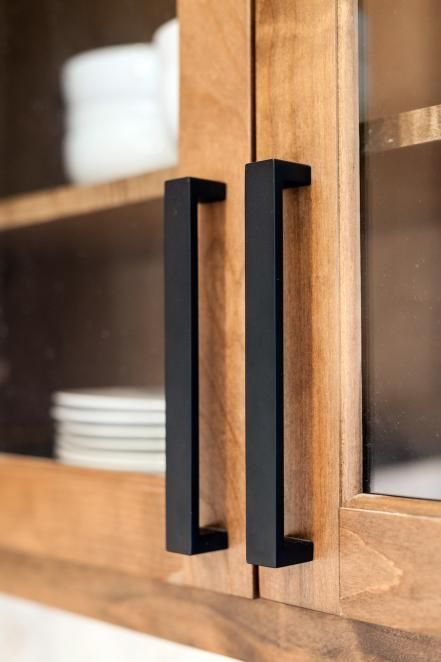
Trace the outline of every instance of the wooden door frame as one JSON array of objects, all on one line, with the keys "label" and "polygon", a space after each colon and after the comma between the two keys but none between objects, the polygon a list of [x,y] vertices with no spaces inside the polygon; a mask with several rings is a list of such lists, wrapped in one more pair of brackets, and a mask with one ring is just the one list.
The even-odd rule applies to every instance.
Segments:
[{"label": "wooden door frame", "polygon": [[[287,203],[285,214],[285,235],[304,252],[286,245],[290,271],[294,271],[301,286],[292,285],[286,307],[285,326],[310,355],[309,360],[297,355],[297,365],[291,366],[286,358],[285,369],[291,381],[284,407],[288,410],[285,469],[286,480],[285,501],[286,532],[314,539],[316,558],[311,564],[278,569],[259,568],[259,588],[262,597],[339,614],[387,626],[431,634],[441,631],[441,582],[438,570],[441,541],[441,502],[364,494],[362,487],[362,434],[361,307],[358,90],[358,5],[356,0],[256,0],[256,159],[275,157],[312,164],[311,198],[308,205],[302,198]],[[309,244],[313,249],[309,275],[299,265]],[[296,368],[312,382],[311,393],[305,396],[305,380],[292,377]],[[302,229],[289,230],[291,224],[298,223]],[[309,323],[313,336],[304,329]],[[287,345],[286,356],[294,350]],[[290,314],[290,307],[301,310]],[[318,417],[311,424],[307,417]]]},{"label": "wooden door frame", "polygon": [[309,188],[286,192],[284,200],[284,370],[285,534],[314,540],[314,562],[282,568],[259,568],[259,589],[261,597],[318,610],[339,613],[339,456],[340,430],[339,283],[337,75],[337,18],[334,0],[256,0],[256,160],[275,158],[311,165],[313,182]]},{"label": "wooden door frame", "polygon": [[439,578],[439,551],[441,544],[441,502],[368,494],[362,492],[361,338],[360,233],[358,103],[357,0],[339,0],[339,134],[341,277],[341,323],[342,399],[340,545],[340,597],[341,613],[352,618],[421,633],[433,634],[441,632],[441,582]]},{"label": "wooden door frame", "polygon": [[[245,513],[244,280],[244,164],[253,158],[253,53],[251,0],[224,0],[220,3],[197,0],[178,0],[178,15],[180,23],[180,162],[175,176],[190,176],[223,181],[227,184],[227,201],[200,210],[199,253],[200,460],[201,526],[220,523],[228,530],[229,548],[223,551],[189,557],[165,552],[164,477],[102,471],[63,466],[50,460],[4,455],[0,458],[0,546],[21,553],[126,572],[172,584],[196,587],[250,598],[255,596],[255,569],[246,563],[245,542]],[[155,177],[142,178],[128,190],[125,184],[119,194],[121,205],[148,196],[148,182],[152,182],[153,194],[159,198],[164,172]],[[68,205],[76,195],[68,189],[58,194]],[[108,188],[117,195],[119,186],[109,183]],[[44,201],[44,193],[31,198]],[[87,205],[91,194],[83,193]]]},{"label": "wooden door frame", "polygon": [[245,326],[244,311],[244,164],[253,158],[253,75],[252,0],[226,0],[220,3],[197,0],[177,0],[180,25],[181,83],[180,103],[179,172],[181,176],[193,176],[225,182],[227,187],[226,202],[201,207],[199,214],[199,356],[200,526],[221,525],[228,531],[229,545],[228,550],[182,558],[183,570],[178,582],[197,587],[250,597],[255,595],[255,570],[246,563],[245,536],[245,368],[244,345]]},{"label": "wooden door frame", "polygon": [[338,76],[339,88],[339,161],[341,269],[340,295],[341,341],[341,397],[342,407],[341,456],[340,559],[340,599],[341,613],[352,618],[416,632],[435,634],[441,632],[441,582],[439,578],[439,551],[441,543],[441,502],[362,493],[362,415],[360,238],[358,95],[358,40],[356,0],[339,0]]}]

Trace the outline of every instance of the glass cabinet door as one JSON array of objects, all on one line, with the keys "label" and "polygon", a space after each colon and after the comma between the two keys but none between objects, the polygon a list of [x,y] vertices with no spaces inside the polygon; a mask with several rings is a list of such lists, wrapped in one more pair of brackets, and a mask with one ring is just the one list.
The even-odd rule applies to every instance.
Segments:
[{"label": "glass cabinet door", "polygon": [[174,0],[109,2],[101,0],[45,3],[44,7],[28,0],[0,3],[0,153],[0,300],[0,452],[56,458],[59,462],[87,467],[164,473],[165,462],[163,235],[162,202],[163,183],[177,164],[177,109],[178,81],[176,4]]},{"label": "glass cabinet door", "polygon": [[[0,1],[0,500],[9,506],[0,507],[0,543],[19,550],[27,536],[26,552],[109,567],[166,581],[253,598],[256,589],[255,572],[245,558],[243,240],[244,164],[251,160],[253,140],[252,15],[250,0],[222,3],[182,0],[179,4],[179,38],[175,0],[80,0],[73,2],[50,0],[38,8],[33,0]],[[164,221],[164,182],[178,178],[194,194],[192,178],[216,181],[227,194],[197,210],[197,233],[190,214],[165,202],[176,225]],[[226,529],[230,543],[212,554],[166,549],[169,527],[165,504],[173,502],[186,539],[200,529]],[[167,424],[174,429],[178,461],[165,467],[165,383],[166,327],[190,342],[179,346],[166,382],[175,386],[180,417],[168,406]],[[171,485],[187,489],[173,501]],[[177,315],[165,318],[165,298]],[[209,551],[203,531],[200,552]],[[195,239],[188,250],[188,233]]]},{"label": "glass cabinet door", "polygon": [[362,248],[362,283],[365,488],[368,492],[433,499],[441,498],[441,203],[439,172],[441,153],[441,4],[435,0],[385,0],[359,0],[360,135]]}]

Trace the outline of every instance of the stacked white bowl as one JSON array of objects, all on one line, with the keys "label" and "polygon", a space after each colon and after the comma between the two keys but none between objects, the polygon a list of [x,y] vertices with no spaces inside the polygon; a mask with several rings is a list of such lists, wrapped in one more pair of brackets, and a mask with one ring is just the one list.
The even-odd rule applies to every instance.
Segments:
[{"label": "stacked white bowl", "polygon": [[159,88],[159,98],[164,114],[167,125],[175,141],[177,141],[178,133],[179,105],[179,34],[178,21],[174,19],[165,23],[156,31],[153,41],[157,48],[159,56],[161,74]]},{"label": "stacked white bowl", "polygon": [[51,415],[55,429],[55,456],[61,463],[93,468],[156,473],[165,471],[165,401],[162,393],[156,390],[121,388],[90,389],[70,390],[56,392],[52,399]]},{"label": "stacked white bowl", "polygon": [[61,75],[62,89],[65,105],[65,132],[63,151],[66,174],[69,180],[79,184],[96,182],[125,177],[175,165],[177,161],[178,37],[177,20],[167,23],[158,30],[152,43],[126,45],[102,48],[75,55],[64,64]]}]

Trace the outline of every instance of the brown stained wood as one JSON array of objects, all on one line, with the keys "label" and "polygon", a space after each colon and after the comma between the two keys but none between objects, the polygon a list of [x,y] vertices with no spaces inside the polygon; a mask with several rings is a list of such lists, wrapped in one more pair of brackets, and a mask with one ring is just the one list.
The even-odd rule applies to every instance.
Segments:
[{"label": "brown stained wood", "polygon": [[362,126],[364,142],[364,152],[373,153],[434,142],[441,141],[441,105],[429,106],[401,113],[395,116],[370,121]]},{"label": "brown stained wood", "polygon": [[[340,577],[341,613],[349,617],[419,633],[441,633],[441,608],[438,552],[441,539],[441,508],[438,502],[361,493],[362,437],[361,433],[360,308],[360,243],[358,187],[359,183],[358,140],[356,122],[358,118],[357,43],[356,15],[357,3],[352,0],[341,0],[338,5],[339,19],[339,140],[341,269],[342,421],[341,491],[343,507],[340,512]],[[364,137],[371,128],[368,151],[380,151],[439,139],[439,112],[434,107],[404,113],[389,119],[370,122],[364,125]],[[428,657],[438,658],[436,651]]]},{"label": "brown stained wood", "polygon": [[351,508],[357,509],[388,512],[394,514],[420,515],[424,517],[430,517],[441,518],[441,503],[440,501],[409,498],[371,494],[358,494],[351,499],[346,505]]},{"label": "brown stained wood", "polygon": [[439,635],[441,631],[441,576],[439,572],[439,552],[441,544],[441,519],[437,518],[342,508],[341,513],[341,609],[345,616],[413,632]]},{"label": "brown stained wood", "polygon": [[341,373],[341,499],[343,504],[362,489],[362,412],[361,336],[361,280],[360,257],[360,203],[359,180],[358,37],[358,20],[357,3],[352,0],[338,0],[338,123],[339,157],[339,181],[338,185],[340,240],[340,319]]},{"label": "brown stained wood", "polygon": [[0,199],[0,230],[20,228],[73,216],[78,216],[112,209],[135,203],[162,198],[165,180],[175,177],[175,170],[171,168],[107,183],[85,186],[67,186],[39,192],[19,195]]},{"label": "brown stained wood", "polygon": [[182,557],[164,552],[165,531],[164,526],[164,477],[160,475],[135,474],[84,469],[65,466],[52,461],[0,455],[0,547],[36,556],[88,564],[167,581],[178,581],[182,568]]},{"label": "brown stained wood", "polygon": [[395,662],[436,660],[441,656],[441,644],[439,639],[376,626],[322,613],[261,600],[250,600],[194,589],[172,586],[159,582],[87,566],[25,556],[2,550],[0,554],[0,591],[5,592],[160,637],[250,662],[312,662],[326,659],[344,662]]},{"label": "brown stained wood", "polygon": [[244,379],[244,164],[252,158],[251,81],[251,17],[249,0],[226,0],[222,3],[181,0],[177,9],[180,19],[181,53],[180,174],[218,180],[227,183],[226,203],[200,207],[199,241],[200,407],[201,525],[220,523],[228,530],[229,548],[225,551],[185,559],[185,582],[191,585],[251,597],[253,593],[253,568],[245,562],[245,456]]},{"label": "brown stained wood", "polygon": [[319,0],[256,0],[256,154],[258,160],[274,157],[312,165],[312,187],[286,194],[284,220],[285,444],[285,530],[287,534],[308,537],[315,542],[315,558],[312,563],[280,569],[259,569],[260,593],[263,597],[320,610],[338,612],[339,578],[338,537],[340,413],[339,296],[338,169],[337,112],[337,19],[335,2]]}]

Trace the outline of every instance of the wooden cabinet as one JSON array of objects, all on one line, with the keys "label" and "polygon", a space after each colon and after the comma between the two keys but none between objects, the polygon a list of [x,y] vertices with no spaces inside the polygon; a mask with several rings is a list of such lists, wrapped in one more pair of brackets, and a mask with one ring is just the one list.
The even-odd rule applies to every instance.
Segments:
[{"label": "wooden cabinet", "polygon": [[[44,287],[54,275],[83,268],[72,257],[82,246],[91,261],[105,251],[116,274],[136,259],[143,276],[120,277],[119,310],[131,318],[128,346],[116,342],[86,371],[74,371],[81,354],[43,375],[45,363],[39,359],[47,328],[57,340],[57,307],[48,327],[31,316],[37,339],[26,348],[29,318],[13,311],[26,299],[26,278],[13,287],[3,282],[13,337],[8,351],[17,379],[6,393],[0,473],[0,589],[243,659],[436,659],[441,650],[441,601],[437,565],[441,526],[441,505],[437,500],[370,493],[366,460],[366,343],[366,267],[364,243],[366,231],[366,153],[406,150],[409,165],[399,165],[380,156],[375,186],[385,172],[412,172],[413,154],[435,168],[441,130],[435,75],[436,58],[424,50],[434,69],[417,97],[421,68],[409,71],[409,86],[399,86],[387,67],[387,38],[399,49],[399,32],[421,22],[421,31],[437,20],[436,3],[413,1],[389,38],[379,32],[369,76],[397,96],[412,91],[409,108],[402,100],[383,117],[359,108],[359,94],[366,60],[360,60],[361,9],[373,31],[383,24],[378,15],[369,16],[370,3],[351,0],[227,0],[221,3],[179,0],[177,11],[180,23],[180,135],[178,168],[88,187],[70,186],[3,197],[0,209],[6,263],[25,270],[29,255],[38,287],[34,299],[46,306]],[[154,385],[163,385],[164,330],[162,321],[149,326],[148,318],[163,315],[161,198],[165,179],[189,176],[226,182],[226,201],[199,207],[199,340],[200,526],[220,525],[229,532],[227,550],[189,556],[165,552],[165,477],[59,465],[47,456],[47,418],[21,406],[16,394],[35,390],[39,407],[62,379],[74,381],[97,372],[101,380],[128,378],[131,384],[144,385],[143,371],[153,365]],[[283,192],[283,400],[284,534],[314,541],[313,561],[279,568],[254,567],[246,562],[246,484],[253,466],[246,467],[246,411],[245,218],[245,163],[275,158],[311,166],[311,185]],[[440,204],[432,176],[421,176],[420,188],[395,208],[400,182],[381,213],[395,219],[417,199],[421,216],[423,193],[430,189],[430,214],[435,238]],[[73,351],[95,353],[98,346],[82,324],[66,314],[66,324],[76,324]],[[117,348],[131,369],[108,369],[109,352]],[[390,21],[401,9],[395,1],[381,4]],[[80,298],[87,281],[76,280],[70,291]],[[91,322],[111,313],[101,301]],[[155,27],[166,15],[145,9]],[[143,312],[142,288],[151,289]],[[431,145],[428,158],[421,154],[421,145]],[[72,303],[77,316],[88,309]],[[140,247],[145,240],[152,247],[146,253]]]},{"label": "wooden cabinet", "polygon": [[[245,562],[244,358],[244,326],[243,293],[244,262],[242,206],[243,202],[243,164],[252,159],[251,16],[249,3],[224,3],[222,8],[190,1],[179,6],[181,45],[180,161],[177,169],[155,172],[108,184],[85,187],[69,187],[8,197],[2,202],[2,219],[12,260],[19,259],[17,269],[33,268],[37,273],[40,300],[49,299],[48,308],[54,304],[42,288],[58,276],[64,285],[65,272],[75,271],[65,293],[75,297],[71,305],[86,321],[74,321],[76,338],[66,326],[67,320],[50,324],[35,319],[40,338],[35,348],[25,353],[31,384],[42,391],[36,397],[43,412],[27,412],[15,398],[13,415],[28,426],[22,433],[30,436],[25,445],[9,440],[5,429],[3,450],[50,456],[50,443],[39,442],[25,417],[41,419],[42,439],[48,439],[49,390],[86,378],[91,384],[115,384],[128,378],[130,385],[163,385],[164,338],[162,198],[164,181],[178,175],[220,179],[229,187],[226,203],[201,212],[199,259],[201,498],[201,525],[220,521],[228,530],[230,547],[223,553],[189,557],[165,553],[164,476],[129,476],[62,466],[49,459],[33,459],[7,454],[1,459],[3,503],[10,504],[1,511],[6,544],[18,550],[130,572],[139,572],[146,577],[249,597],[254,595],[254,569]],[[162,13],[143,0],[132,8],[134,16],[119,28],[116,14],[108,16],[98,2],[96,18],[104,45],[113,35],[140,40],[139,19],[151,33],[172,10],[172,3],[163,2]],[[71,346],[74,364],[92,362],[89,368],[77,369],[70,360],[46,377],[39,374],[44,343],[54,343],[54,352],[63,353],[65,343]],[[98,280],[93,260],[110,260],[108,279],[121,290],[118,295],[97,286],[92,300],[86,305],[88,278],[80,279],[80,270],[87,266],[87,275]],[[20,364],[18,340],[15,344],[12,369],[29,401],[26,367]],[[99,327],[110,327],[109,350],[102,350]],[[15,325],[23,345],[28,328],[21,314]],[[53,57],[65,57],[70,51],[56,42]],[[26,287],[14,273],[18,298]],[[117,311],[129,318],[115,325],[114,316]],[[86,256],[82,264],[75,263],[75,255],[82,250]],[[83,22],[81,7],[69,19]],[[30,130],[37,131],[35,118],[29,117]],[[129,542],[127,526],[139,542]],[[17,40],[20,36],[14,23],[10,31]],[[62,263],[53,264],[57,249]],[[106,304],[97,301],[102,295],[111,300]],[[38,173],[47,182],[53,174]],[[53,19],[53,8],[49,8],[46,20]],[[67,314],[58,307],[50,314]],[[24,176],[16,187],[28,185]],[[116,369],[102,365],[112,360]],[[68,37],[71,27],[62,23]],[[228,27],[225,32],[219,30],[220,23]],[[48,74],[52,86],[58,81]],[[38,178],[30,186],[40,187]],[[31,54],[25,53],[31,67]]]},{"label": "wooden cabinet", "polygon": [[[361,270],[360,259],[360,172],[358,119],[358,8],[355,2],[276,2],[256,4],[256,159],[276,157],[312,165],[312,184],[309,190],[290,192],[286,204],[284,232],[285,426],[285,532],[314,540],[314,562],[277,569],[259,568],[259,590],[262,597],[404,629],[435,633],[440,626],[440,609],[435,568],[440,510],[438,502],[371,494],[363,481],[362,384]],[[410,111],[383,120],[380,150],[392,142],[396,151],[406,148],[408,162],[422,159],[419,145],[439,141],[439,117],[435,122],[438,134],[429,138],[424,132],[422,116],[430,110],[421,108],[417,131],[406,129]],[[410,22],[403,20],[384,40],[386,46],[390,38],[399,49],[403,25],[411,32]],[[423,8],[414,4],[406,10],[423,20],[437,8],[429,3]],[[381,120],[376,119],[366,129],[369,150]],[[406,222],[423,222],[425,210],[420,211]],[[370,88],[381,85],[380,64]],[[398,3],[391,3],[382,10],[405,11]],[[388,221],[392,222],[396,211],[391,197]],[[382,64],[387,73],[388,53],[385,47]],[[402,98],[414,86],[400,86]],[[399,142],[392,127],[401,124]],[[373,13],[371,29],[381,19]],[[429,195],[430,179],[426,179],[425,195]],[[381,47],[381,34],[373,45]]]}]

